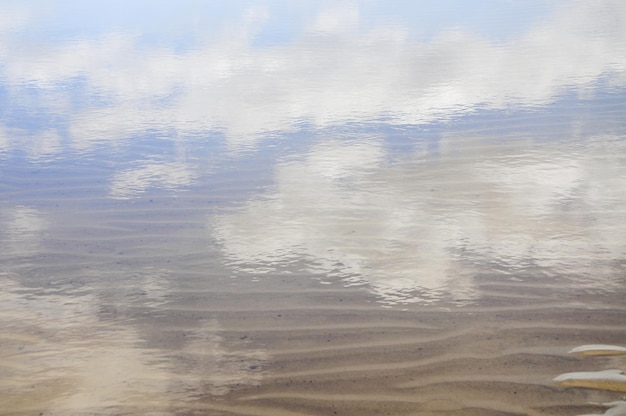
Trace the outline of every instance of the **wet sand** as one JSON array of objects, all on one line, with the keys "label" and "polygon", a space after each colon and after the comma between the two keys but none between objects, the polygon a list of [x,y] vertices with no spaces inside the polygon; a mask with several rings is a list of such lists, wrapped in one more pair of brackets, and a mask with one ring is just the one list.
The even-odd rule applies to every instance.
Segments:
[{"label": "wet sand", "polygon": [[14,283],[16,275],[4,274],[0,316],[2,337],[1,350],[0,413],[8,415],[105,415],[128,414],[165,415],[433,415],[574,415],[605,412],[602,403],[621,399],[619,391],[559,385],[553,379],[563,373],[626,368],[626,356],[578,355],[568,353],[571,349],[584,344],[623,344],[626,338],[624,294],[564,293],[555,287],[542,287],[537,282],[509,281],[484,276],[477,281],[485,297],[476,305],[415,305],[385,308],[371,295],[359,288],[348,289],[338,285],[320,285],[309,279],[267,277],[260,283],[226,280],[203,283],[194,273],[185,276],[186,283],[197,288],[162,291],[131,289],[133,282],[118,288],[117,298],[90,287],[60,290],[27,289]]}]

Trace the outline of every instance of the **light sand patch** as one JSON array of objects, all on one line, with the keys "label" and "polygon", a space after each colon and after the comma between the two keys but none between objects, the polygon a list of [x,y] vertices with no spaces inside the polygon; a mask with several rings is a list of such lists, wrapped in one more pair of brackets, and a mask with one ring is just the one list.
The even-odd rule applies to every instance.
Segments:
[{"label": "light sand patch", "polygon": [[569,387],[580,387],[597,389],[601,389],[626,393],[626,377],[621,370],[611,369],[613,370],[608,370],[589,372],[576,372],[563,374],[553,379],[558,385]]},{"label": "light sand patch", "polygon": [[585,345],[577,347],[569,351],[570,353],[582,356],[594,356],[598,355],[602,356],[607,355],[626,355],[626,348],[620,346],[610,345],[594,344],[592,345]]}]

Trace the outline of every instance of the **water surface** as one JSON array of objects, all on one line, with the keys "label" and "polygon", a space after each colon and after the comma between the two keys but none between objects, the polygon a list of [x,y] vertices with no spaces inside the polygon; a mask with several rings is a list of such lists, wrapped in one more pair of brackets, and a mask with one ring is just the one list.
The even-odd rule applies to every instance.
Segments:
[{"label": "water surface", "polygon": [[619,394],[602,388],[558,386],[552,379],[566,372],[624,370],[624,355],[576,357],[567,352],[583,344],[625,344],[626,186],[626,7],[619,2],[599,1],[506,3],[497,1],[424,3],[354,2],[341,3],[185,2],[175,5],[146,2],[94,4],[28,1],[2,4],[0,17],[0,414],[13,415],[164,415],[481,414],[573,415],[604,412]]}]

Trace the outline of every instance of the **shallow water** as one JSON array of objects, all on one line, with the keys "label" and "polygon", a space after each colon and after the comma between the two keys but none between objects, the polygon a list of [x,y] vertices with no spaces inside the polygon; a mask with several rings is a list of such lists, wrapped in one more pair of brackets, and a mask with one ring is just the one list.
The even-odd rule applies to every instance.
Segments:
[{"label": "shallow water", "polygon": [[569,355],[576,347],[599,344],[626,346],[626,6],[617,1],[444,3],[248,3],[178,2],[176,7],[145,2],[94,4],[28,1],[0,5],[0,383],[0,414],[13,415],[417,415],[576,415],[618,410],[624,381],[556,383],[560,374],[613,374],[626,368],[623,354]]}]

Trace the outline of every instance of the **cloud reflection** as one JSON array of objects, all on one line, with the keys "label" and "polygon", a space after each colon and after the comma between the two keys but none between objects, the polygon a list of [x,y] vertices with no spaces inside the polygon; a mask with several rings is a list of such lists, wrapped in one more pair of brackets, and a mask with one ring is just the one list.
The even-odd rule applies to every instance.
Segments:
[{"label": "cloud reflection", "polygon": [[473,299],[475,292],[466,270],[451,251],[458,245],[462,246],[463,215],[450,215],[428,208],[429,185],[420,183],[428,189],[413,189],[405,183],[406,177],[386,165],[382,147],[377,140],[357,143],[328,140],[316,145],[305,160],[279,164],[276,176],[276,189],[268,194],[253,199],[239,212],[217,217],[214,221],[215,232],[226,254],[238,268],[255,273],[280,270],[288,262],[296,264],[304,260],[309,262],[307,270],[331,278],[341,277],[349,284],[366,284],[387,303],[435,300],[443,294],[464,300]]},{"label": "cloud reflection", "polygon": [[[533,152],[533,144],[522,141],[516,144],[480,137],[448,137],[456,146],[446,147],[445,139],[437,154],[422,153],[395,165],[387,162],[378,138],[356,143],[327,139],[317,144],[304,159],[279,163],[276,172],[276,185],[269,192],[253,198],[241,208],[215,217],[212,224],[224,252],[235,269],[255,274],[305,268],[323,279],[341,278],[346,284],[365,284],[385,303],[426,302],[443,299],[466,303],[480,295],[473,278],[478,274],[540,274],[547,277],[564,276],[577,287],[608,289],[620,284],[612,262],[626,251],[626,224],[621,205],[626,204],[626,182],[621,159],[617,156],[626,151],[623,141],[604,136],[590,141],[584,149],[575,149],[575,144],[542,145],[541,152]],[[596,177],[606,171],[615,173],[611,187],[605,188]],[[465,151],[472,147],[480,148],[484,158],[474,158]]]},{"label": "cloud reflection", "polygon": [[171,387],[177,394],[188,400],[188,391],[199,391],[206,392],[213,396],[222,396],[232,391],[235,386],[260,384],[262,379],[261,365],[269,358],[266,352],[261,350],[230,350],[225,348],[223,338],[220,334],[223,330],[216,319],[201,321],[201,327],[189,335],[190,341],[179,354],[186,359],[174,371],[180,374]]},{"label": "cloud reflection", "polygon": [[15,129],[10,130],[0,131],[0,152],[6,152],[12,149],[19,149],[25,152],[32,161],[40,161],[49,160],[54,156],[59,155],[63,150],[62,143],[62,137],[59,132],[53,129],[49,129],[33,133],[28,133]]},{"label": "cloud reflection", "polygon": [[7,276],[3,276],[0,315],[0,324],[3,328],[4,342],[0,349],[7,360],[3,364],[11,385],[0,381],[0,387],[3,391],[3,401],[6,408],[33,411],[47,409],[69,412],[86,408],[104,408],[125,402],[134,395],[143,396],[165,391],[164,379],[158,368],[151,367],[148,362],[149,356],[132,346],[138,342],[137,334],[130,328],[110,326],[100,321],[98,315],[99,301],[93,294],[85,293],[84,288],[74,291],[69,288],[61,288],[35,291],[24,288]]},{"label": "cloud reflection", "polygon": [[224,131],[233,148],[254,144],[262,133],[272,131],[290,131],[305,123],[320,127],[352,121],[385,120],[392,123],[424,123],[481,108],[545,105],[553,101],[566,89],[574,88],[584,95],[593,93],[593,83],[605,79],[614,86],[623,86],[626,81],[626,8],[616,2],[594,0],[571,3],[557,7],[555,13],[517,37],[499,42],[459,29],[444,28],[427,41],[417,42],[409,26],[391,25],[368,27],[361,24],[358,4],[323,10],[304,24],[290,43],[255,47],[255,37],[267,18],[267,12],[243,11],[237,28],[224,28],[224,35],[193,49],[144,48],[133,36],[123,33],[110,33],[99,38],[60,42],[38,52],[6,42],[2,47],[7,52],[2,76],[11,86],[32,85],[61,97],[66,94],[60,84],[79,78],[84,80],[87,94],[98,98],[93,104],[71,115],[70,129],[74,146],[85,147],[94,139],[120,139],[144,130],[176,128],[181,133],[215,130]]},{"label": "cloud reflection", "polygon": [[110,320],[100,314],[107,302],[86,287],[26,288],[17,283],[18,275],[0,272],[0,326],[3,330],[3,341],[0,345],[3,377],[0,381],[0,405],[15,412],[38,413],[45,411],[73,414],[78,411],[102,414],[117,414],[129,412],[152,413],[171,406],[175,408],[198,399],[198,394],[223,395],[242,385],[254,385],[260,382],[262,375],[259,367],[267,357],[262,350],[234,347],[223,339],[217,319],[204,321],[191,332],[187,327],[188,340],[181,345],[176,340],[171,348],[150,346],[142,330],[155,331],[150,325],[162,325],[160,320],[144,325],[126,325],[123,320]]},{"label": "cloud reflection", "polygon": [[0,217],[1,223],[0,234],[2,241],[1,245],[3,254],[20,256],[36,253],[40,247],[43,236],[48,227],[48,222],[42,212],[36,208],[25,206],[17,206],[0,213],[2,216]]},{"label": "cloud reflection", "polygon": [[186,164],[178,162],[170,163],[147,163],[140,167],[121,171],[113,176],[110,186],[110,196],[115,199],[130,199],[138,196],[150,188],[173,189],[177,189],[191,184],[195,176],[194,174]]}]

